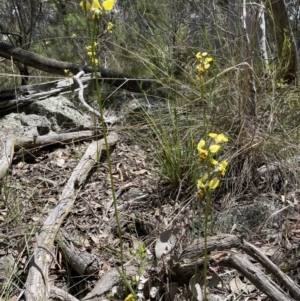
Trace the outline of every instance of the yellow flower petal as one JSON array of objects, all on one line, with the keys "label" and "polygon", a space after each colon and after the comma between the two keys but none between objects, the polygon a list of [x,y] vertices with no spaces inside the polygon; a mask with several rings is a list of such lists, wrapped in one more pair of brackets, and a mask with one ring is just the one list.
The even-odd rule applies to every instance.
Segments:
[{"label": "yellow flower petal", "polygon": [[103,2],[103,6],[105,10],[112,10],[114,6],[114,0],[106,0]]},{"label": "yellow flower petal", "polygon": [[205,71],[206,70],[209,69],[210,65],[211,64],[206,63],[204,66]]},{"label": "yellow flower petal", "polygon": [[202,139],[201,139],[198,144],[197,147],[197,148],[200,152],[205,145],[205,141]]},{"label": "yellow flower petal", "polygon": [[202,183],[202,179],[198,179],[197,182],[198,189],[199,188],[205,188],[205,186],[203,182]]},{"label": "yellow flower petal", "polygon": [[205,57],[204,63],[210,63],[213,59],[211,57],[207,57],[206,59]]},{"label": "yellow flower petal", "polygon": [[210,162],[212,165],[218,165],[219,162],[216,160],[212,158],[211,157]]},{"label": "yellow flower petal", "polygon": [[201,178],[202,183],[205,183],[207,181],[208,177],[208,173],[205,173]]},{"label": "yellow flower petal", "polygon": [[218,143],[228,142],[228,138],[223,134],[222,133],[218,135],[215,140],[217,144]]},{"label": "yellow flower petal", "polygon": [[220,145],[212,145],[209,147],[209,151],[212,153],[214,153],[218,152],[219,148],[220,150]]},{"label": "yellow flower petal", "polygon": [[196,55],[196,58],[199,60],[203,59],[202,58],[202,56],[200,52],[199,51]]},{"label": "yellow flower petal", "polygon": [[217,188],[219,186],[220,180],[217,178],[215,178],[210,181],[208,187],[209,185],[209,189],[213,190]]},{"label": "yellow flower petal", "polygon": [[218,165],[224,169],[226,169],[228,164],[228,162],[224,160],[225,161],[223,161]]},{"label": "yellow flower petal", "polygon": [[96,10],[97,9],[101,10],[101,6],[98,0],[93,0],[92,6],[92,10]]},{"label": "yellow flower petal", "polygon": [[135,297],[131,294],[129,294],[125,299],[125,301],[135,301],[136,300]]},{"label": "yellow flower petal", "polygon": [[201,55],[204,57],[208,55],[208,53],[207,52],[203,52]]}]

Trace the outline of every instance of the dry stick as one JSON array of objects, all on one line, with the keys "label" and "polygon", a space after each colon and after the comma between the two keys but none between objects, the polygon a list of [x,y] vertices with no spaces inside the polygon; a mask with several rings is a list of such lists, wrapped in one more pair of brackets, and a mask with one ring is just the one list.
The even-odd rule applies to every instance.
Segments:
[{"label": "dry stick", "polygon": [[231,254],[223,258],[219,262],[219,264],[224,266],[231,267],[237,270],[256,286],[260,291],[264,293],[273,301],[295,301],[295,299],[290,298],[278,285],[271,280],[257,267],[248,260],[240,255],[236,254]]},{"label": "dry stick", "polygon": [[12,162],[14,152],[16,148],[32,148],[36,147],[49,145],[55,143],[63,142],[66,143],[71,141],[84,139],[89,138],[94,136],[94,131],[81,131],[77,132],[66,133],[51,135],[44,136],[22,137],[9,139],[3,142],[2,154],[0,158],[0,180],[6,175],[9,168]]},{"label": "dry stick", "polygon": [[2,150],[2,154],[0,160],[0,179],[1,179],[6,175],[9,168],[11,164],[13,158],[14,152],[14,141],[10,139],[2,142],[3,145]]},{"label": "dry stick", "polygon": [[[105,150],[105,143],[103,138],[101,140],[92,142],[88,148],[70,177],[61,194],[58,204],[50,213],[44,223],[38,237],[37,246],[44,246],[50,249],[53,247],[54,240],[64,219],[72,209],[77,194],[81,186],[94,164]],[[50,291],[48,279],[49,266],[52,260],[52,259],[48,252],[43,248],[35,248],[33,258],[31,261],[28,275],[25,286],[25,296],[27,301],[45,301],[49,299]],[[106,137],[110,146],[117,142],[118,138],[117,133],[111,133]]]},{"label": "dry stick", "polygon": [[[78,83],[79,87],[78,97],[81,103],[86,109],[97,117],[102,118],[100,113],[87,104],[84,99],[84,93],[83,95],[84,89],[84,87],[80,79],[80,77],[84,75],[84,71],[80,71],[76,76],[74,76],[75,81]],[[113,124],[117,119],[117,117],[116,116],[112,116],[107,118],[103,116],[103,119],[105,123],[109,123]]]},{"label": "dry stick", "polygon": [[96,110],[94,109],[85,102],[84,97],[84,93],[83,95],[84,89],[84,87],[80,79],[80,77],[84,75],[84,71],[80,71],[75,77],[74,75],[74,80],[78,83],[79,87],[79,89],[78,96],[81,103],[89,112],[100,118],[102,118],[101,117],[100,113]]},{"label": "dry stick", "polygon": [[[96,285],[91,292],[90,292],[82,299],[85,301],[95,301],[99,300],[100,296],[111,289],[114,286],[119,282],[122,278],[119,271],[115,268],[108,272],[104,275],[103,276]],[[125,267],[125,273],[127,278],[130,278],[138,273],[138,268],[133,266],[129,266]]]},{"label": "dry stick", "polygon": [[291,279],[284,273],[265,255],[257,248],[255,246],[244,240],[242,246],[241,244],[241,249],[247,253],[248,255],[252,257],[262,265],[268,272],[272,273],[274,277],[276,277],[279,282],[287,288],[296,300],[300,300],[300,287]]}]

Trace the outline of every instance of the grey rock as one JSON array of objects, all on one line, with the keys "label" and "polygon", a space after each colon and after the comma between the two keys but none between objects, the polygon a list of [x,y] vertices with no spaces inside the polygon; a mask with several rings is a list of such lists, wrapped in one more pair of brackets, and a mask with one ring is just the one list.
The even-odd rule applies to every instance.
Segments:
[{"label": "grey rock", "polygon": [[49,133],[50,129],[50,122],[45,117],[36,115],[35,114],[25,115],[24,113],[18,114],[12,113],[0,118],[0,139],[7,139],[15,137],[27,137],[43,135]]},{"label": "grey rock", "polygon": [[81,113],[77,107],[70,101],[65,97],[60,95],[60,96],[53,97],[40,101],[32,103],[29,108],[29,111],[38,115],[44,116],[51,121],[51,125],[53,130],[63,129],[67,129],[79,127],[92,127],[93,123],[90,117],[86,114]]},{"label": "grey rock", "polygon": [[284,219],[285,212],[278,212],[282,208],[272,200],[260,198],[244,204],[241,202],[232,206],[231,208],[222,213],[217,216],[215,225],[217,230],[220,229],[222,233],[229,233],[235,224],[237,226],[234,233],[246,236],[251,235],[254,233],[258,234],[268,240],[273,240],[278,233]]},{"label": "grey rock", "polygon": [[20,114],[12,113],[0,118],[0,140],[21,137],[32,137],[50,134],[54,132],[58,132],[59,130],[92,127],[93,123],[89,115],[81,113],[75,105],[64,96],[58,96],[56,97],[51,97],[47,99],[33,103],[26,109],[27,115],[24,112]]}]

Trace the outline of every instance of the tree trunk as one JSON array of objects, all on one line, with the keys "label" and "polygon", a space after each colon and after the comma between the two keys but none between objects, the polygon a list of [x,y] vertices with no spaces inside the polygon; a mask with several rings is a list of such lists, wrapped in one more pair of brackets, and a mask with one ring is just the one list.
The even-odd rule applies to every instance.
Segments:
[{"label": "tree trunk", "polygon": [[266,7],[269,12],[270,11],[271,16],[270,17],[274,30],[274,36],[276,41],[278,54],[278,73],[277,78],[281,79],[282,78],[285,82],[290,83],[295,80],[298,67],[298,61],[296,44],[294,38],[289,20],[288,14],[284,0],[266,0]]}]

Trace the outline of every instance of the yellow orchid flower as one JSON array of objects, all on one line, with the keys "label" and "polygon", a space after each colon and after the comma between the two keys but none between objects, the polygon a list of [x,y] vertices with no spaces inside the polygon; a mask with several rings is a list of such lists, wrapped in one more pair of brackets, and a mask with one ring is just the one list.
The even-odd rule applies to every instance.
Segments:
[{"label": "yellow orchid flower", "polygon": [[220,144],[224,142],[228,142],[228,138],[223,134],[209,133],[209,136],[214,139],[216,144]]},{"label": "yellow orchid flower", "polygon": [[135,301],[136,299],[133,294],[129,294],[125,299],[125,301]]},{"label": "yellow orchid flower", "polygon": [[196,57],[200,62],[202,60],[202,56],[200,52],[199,51],[196,55]]},{"label": "yellow orchid flower", "polygon": [[200,161],[206,160],[205,159],[207,156],[208,155],[208,151],[203,148],[205,146],[205,142],[202,138],[202,140],[200,140],[197,146],[197,150],[199,151],[200,157]]},{"label": "yellow orchid flower", "polygon": [[107,31],[110,33],[112,33],[112,28],[113,30],[114,24],[112,22],[108,22],[107,27]]},{"label": "yellow orchid flower", "polygon": [[224,176],[225,174],[228,163],[227,161],[222,161],[220,164],[219,163],[217,168],[221,176]]},{"label": "yellow orchid flower", "polygon": [[205,195],[206,191],[206,188],[204,184],[201,179],[198,179],[197,183],[198,189],[197,196],[201,197]]}]

